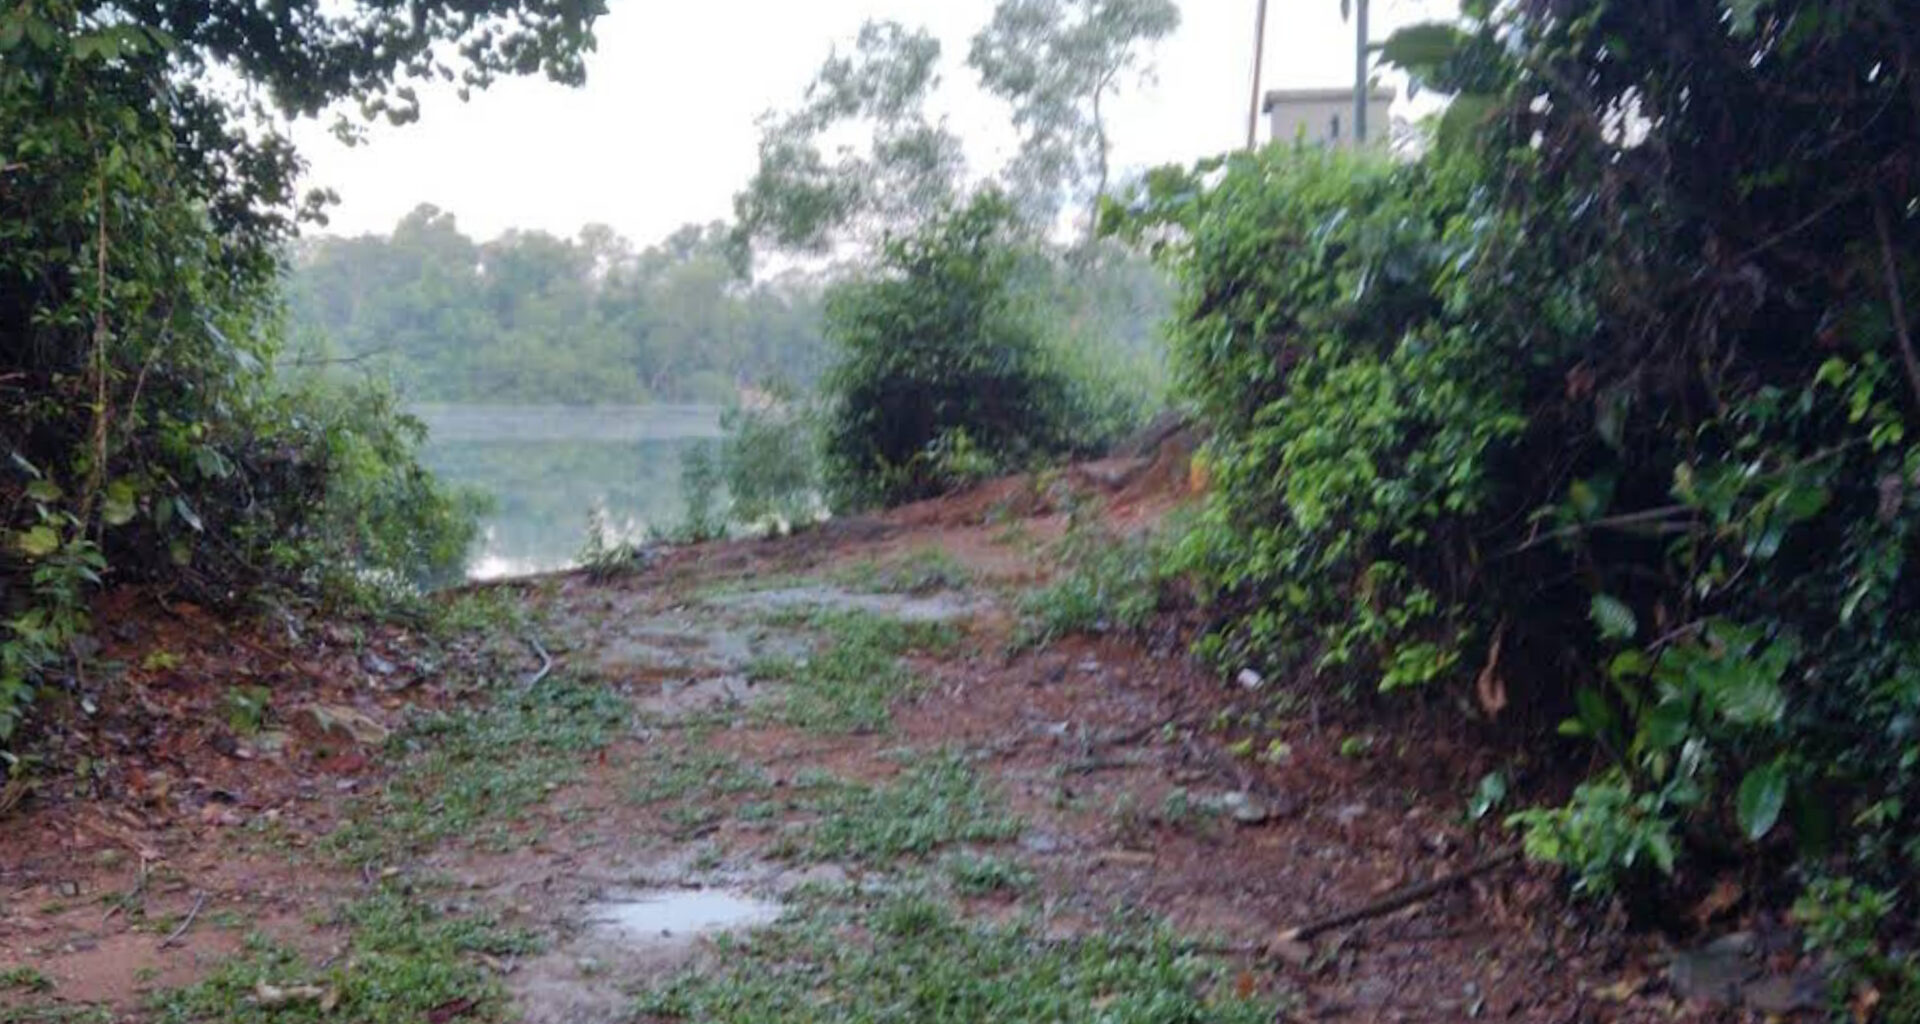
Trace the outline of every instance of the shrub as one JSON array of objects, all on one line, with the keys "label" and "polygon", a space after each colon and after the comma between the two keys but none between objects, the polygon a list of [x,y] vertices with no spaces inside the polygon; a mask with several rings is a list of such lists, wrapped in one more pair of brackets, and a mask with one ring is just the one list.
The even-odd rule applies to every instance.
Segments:
[{"label": "shrub", "polygon": [[1095,405],[1061,363],[1034,297],[1019,287],[1016,273],[1030,244],[1021,234],[1015,208],[997,192],[987,191],[912,235],[886,242],[871,273],[836,287],[827,300],[827,333],[840,359],[825,378],[824,460],[829,497],[838,507],[896,503],[923,498],[1031,459],[1091,450],[1103,442],[1107,427],[1087,412]]},{"label": "shrub", "polygon": [[1912,570],[1920,510],[1920,365],[1910,333],[1920,227],[1912,178],[1887,170],[1920,161],[1914,67],[1881,7],[1804,2],[1595,4],[1471,3],[1465,28],[1426,26],[1386,47],[1431,85],[1461,93],[1425,158],[1404,164],[1278,149],[1148,179],[1140,236],[1152,229],[1183,275],[1174,368],[1212,431],[1213,492],[1181,559],[1206,588],[1222,626],[1203,647],[1224,664],[1325,672],[1395,691],[1478,686],[1482,706],[1567,716],[1562,732],[1594,742],[1609,766],[1564,809],[1519,816],[1534,854],[1571,866],[1593,892],[1656,883],[1702,848],[1837,859],[1849,877],[1886,892],[1920,866],[1920,579]]},{"label": "shrub", "polygon": [[720,456],[730,503],[729,518],[742,525],[788,528],[810,524],[819,514],[820,498],[815,434],[811,420],[803,411],[787,405],[772,409],[732,409],[723,416],[722,424],[727,433]]}]

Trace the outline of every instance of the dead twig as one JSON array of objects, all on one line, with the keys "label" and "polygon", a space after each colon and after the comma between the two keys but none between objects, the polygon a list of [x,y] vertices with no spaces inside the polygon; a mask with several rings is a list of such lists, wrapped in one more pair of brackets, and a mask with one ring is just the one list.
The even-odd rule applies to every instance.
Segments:
[{"label": "dead twig", "polygon": [[542,682],[550,673],[554,665],[554,660],[548,652],[540,643],[536,637],[528,635],[525,639],[530,648],[541,658],[542,664],[538,671],[529,678],[523,685],[523,689],[530,689]]},{"label": "dead twig", "polygon": [[1480,861],[1466,868],[1420,884],[1402,888],[1359,907],[1317,919],[1296,927],[1283,930],[1279,936],[1280,941],[1304,941],[1324,932],[1384,915],[1427,899],[1477,877],[1518,862],[1521,855],[1519,850],[1509,850]]},{"label": "dead twig", "polygon": [[170,947],[183,937],[194,922],[209,898],[207,892],[202,892],[198,896],[193,906],[181,924],[159,944],[159,948],[164,949]]},{"label": "dead twig", "polygon": [[1908,380],[1915,394],[1916,402],[1920,402],[1920,357],[1916,353],[1907,318],[1899,271],[1887,215],[1883,201],[1877,193],[1873,206],[1875,223],[1881,254],[1890,314]]}]

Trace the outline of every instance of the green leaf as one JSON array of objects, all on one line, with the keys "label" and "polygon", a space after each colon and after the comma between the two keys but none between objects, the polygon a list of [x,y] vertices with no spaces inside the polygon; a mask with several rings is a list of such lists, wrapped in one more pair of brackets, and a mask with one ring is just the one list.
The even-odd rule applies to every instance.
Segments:
[{"label": "green leaf", "polygon": [[58,533],[52,526],[41,524],[16,535],[16,545],[28,558],[40,558],[48,556],[60,548],[60,538]]},{"label": "green leaf", "polygon": [[1469,37],[1453,25],[1441,22],[1428,22],[1409,26],[1394,33],[1378,48],[1383,61],[1417,75],[1427,75],[1458,53]]},{"label": "green leaf", "polygon": [[25,492],[28,498],[38,503],[47,504],[59,501],[63,494],[62,489],[52,482],[47,480],[36,480],[28,485]]},{"label": "green leaf", "polygon": [[1507,783],[1502,772],[1490,772],[1481,779],[1469,804],[1470,817],[1474,820],[1483,819],[1490,811],[1501,804],[1506,798],[1508,791]]},{"label": "green leaf", "polygon": [[1782,764],[1777,760],[1749,772],[1740,785],[1736,801],[1736,812],[1741,829],[1750,840],[1759,840],[1774,827],[1784,806],[1787,792],[1786,773]]},{"label": "green leaf", "polygon": [[1609,640],[1631,639],[1637,632],[1637,620],[1631,609],[1618,599],[1606,594],[1595,594],[1590,603],[1590,617],[1599,631],[1602,638]]},{"label": "green leaf", "polygon": [[121,526],[132,520],[137,512],[137,494],[132,484],[125,480],[115,480],[106,490],[102,505],[102,516],[105,523],[110,526]]}]

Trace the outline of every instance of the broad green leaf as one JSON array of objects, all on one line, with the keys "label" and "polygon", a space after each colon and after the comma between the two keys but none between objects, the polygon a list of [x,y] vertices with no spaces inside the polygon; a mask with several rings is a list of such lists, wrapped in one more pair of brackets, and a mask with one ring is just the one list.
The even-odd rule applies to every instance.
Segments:
[{"label": "broad green leaf", "polygon": [[137,494],[131,483],[125,480],[117,480],[108,486],[103,498],[102,509],[102,516],[107,525],[114,526],[123,525],[132,520],[137,512]]},{"label": "broad green leaf", "polygon": [[49,525],[42,524],[33,527],[17,535],[16,546],[29,558],[40,558],[48,556],[60,548],[60,538],[58,532]]},{"label": "broad green leaf", "polygon": [[1603,639],[1611,640],[1630,639],[1637,633],[1637,620],[1631,609],[1623,601],[1606,594],[1595,594],[1590,603],[1590,617]]},{"label": "broad green leaf", "polygon": [[63,495],[62,489],[51,481],[45,480],[35,480],[26,487],[26,496],[37,503],[48,504],[59,501]]},{"label": "broad green leaf", "polygon": [[1767,834],[1775,825],[1785,804],[1787,789],[1786,772],[1778,760],[1749,772],[1740,785],[1736,801],[1736,812],[1741,829],[1750,840],[1758,840]]}]

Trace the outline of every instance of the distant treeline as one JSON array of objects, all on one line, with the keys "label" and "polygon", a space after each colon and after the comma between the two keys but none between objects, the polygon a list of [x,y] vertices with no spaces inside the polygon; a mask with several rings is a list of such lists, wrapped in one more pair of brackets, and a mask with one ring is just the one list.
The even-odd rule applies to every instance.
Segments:
[{"label": "distant treeline", "polygon": [[[733,272],[727,225],[687,226],[653,247],[640,250],[605,226],[589,226],[572,240],[537,231],[513,231],[481,243],[461,232],[453,215],[425,203],[404,217],[389,235],[318,236],[295,243],[287,290],[295,340],[286,358],[303,364],[350,365],[391,375],[407,398],[419,401],[586,404],[658,401],[728,401],[743,387],[810,392],[833,359],[821,325],[830,276],[797,272],[749,283]],[[1056,342],[1157,392],[1163,358],[1157,331],[1171,304],[1166,279],[1145,258],[1114,248],[1093,247],[1071,262],[1035,254],[1020,275],[1028,299],[1043,309]]]},{"label": "distant treeline", "polygon": [[288,293],[296,343],[290,357],[299,361],[349,360],[391,373],[407,397],[418,400],[589,403],[727,400],[740,384],[808,389],[824,367],[820,281],[798,275],[750,285],[739,280],[727,260],[724,226],[687,226],[654,247],[639,251],[605,226],[589,226],[571,240],[536,231],[511,231],[490,242],[477,242],[460,230],[451,214],[424,203],[402,219],[389,236],[315,237],[298,243],[291,265]]}]

